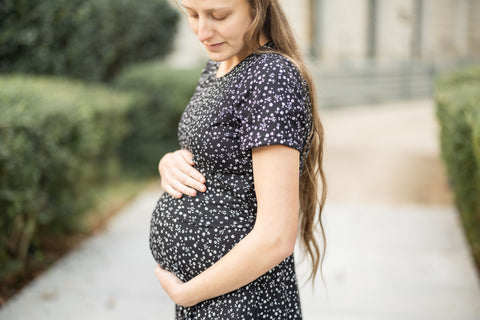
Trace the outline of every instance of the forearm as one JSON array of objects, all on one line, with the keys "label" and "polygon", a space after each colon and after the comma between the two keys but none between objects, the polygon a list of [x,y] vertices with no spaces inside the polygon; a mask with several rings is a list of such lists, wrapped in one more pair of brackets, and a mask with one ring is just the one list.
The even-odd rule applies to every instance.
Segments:
[{"label": "forearm", "polygon": [[219,296],[235,290],[253,281],[277,265],[287,257],[292,254],[294,246],[294,241],[283,235],[274,236],[270,230],[254,229],[229,252],[216,263],[193,279],[185,283],[184,288],[185,305],[193,305],[205,300]]}]

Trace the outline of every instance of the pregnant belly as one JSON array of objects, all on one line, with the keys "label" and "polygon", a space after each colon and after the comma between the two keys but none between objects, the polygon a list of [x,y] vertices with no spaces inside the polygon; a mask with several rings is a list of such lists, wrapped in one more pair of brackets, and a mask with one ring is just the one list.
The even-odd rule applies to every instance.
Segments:
[{"label": "pregnant belly", "polygon": [[[238,219],[232,219],[231,209],[227,206],[223,207],[224,212],[221,211],[222,206],[215,206],[215,219],[210,219],[208,210],[209,206],[199,199],[184,197],[180,199],[175,199],[165,193],[160,199],[152,215],[150,233],[150,246],[154,259],[161,267],[174,273],[183,281],[188,281],[212,265],[229,251],[244,237],[248,234],[253,227],[253,223],[238,223]],[[233,214],[233,217],[238,217],[238,214]]]}]

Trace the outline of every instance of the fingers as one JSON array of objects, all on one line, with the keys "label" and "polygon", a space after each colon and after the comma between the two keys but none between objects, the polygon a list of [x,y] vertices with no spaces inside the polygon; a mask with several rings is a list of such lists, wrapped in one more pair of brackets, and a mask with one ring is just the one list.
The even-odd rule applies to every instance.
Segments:
[{"label": "fingers", "polygon": [[170,272],[167,271],[161,267],[157,264],[155,267],[154,271],[157,278],[161,283],[161,284],[165,283],[165,280],[168,279]]},{"label": "fingers", "polygon": [[190,151],[183,149],[182,150],[178,150],[178,153],[183,157],[186,162],[192,166],[194,165],[193,159],[193,155]]},{"label": "fingers", "polygon": [[186,292],[185,284],[173,273],[163,269],[158,265],[155,268],[155,274],[160,284],[165,291],[168,295],[176,304],[184,306],[192,306],[199,302],[194,299],[189,298],[188,290]]},{"label": "fingers", "polygon": [[201,191],[196,187],[200,187],[205,181],[204,177],[198,170],[188,163],[183,160],[176,160],[175,165],[173,168],[178,170],[175,173],[178,180],[183,183],[187,184],[191,187]]},{"label": "fingers", "polygon": [[[188,165],[189,166],[183,166],[183,172],[187,174],[190,177],[202,184],[205,182],[205,178],[198,170],[194,168],[193,155],[190,151],[186,150],[179,150],[178,153],[185,161]],[[197,188],[197,187],[193,186],[191,187],[193,187],[199,191],[202,191]],[[197,186],[201,186],[198,183]]]},{"label": "fingers", "polygon": [[171,298],[172,298],[171,294],[172,279],[172,275],[167,271],[163,269],[158,265],[157,265],[154,270],[157,279],[162,287]]},{"label": "fingers", "polygon": [[193,178],[191,176],[189,173],[185,173],[177,170],[176,175],[176,180],[181,184],[190,188],[203,192],[207,189],[206,188],[204,184]]},{"label": "fingers", "polygon": [[191,153],[185,150],[179,150],[184,152],[179,152],[174,158],[167,166],[169,172],[166,172],[167,177],[167,183],[171,185],[174,189],[185,194],[192,195],[196,195],[196,191],[204,192],[206,190],[206,186],[204,184],[205,178],[198,170],[187,162],[189,161],[193,162],[189,156]]},{"label": "fingers", "polygon": [[155,267],[155,273],[157,277],[160,281],[161,278],[162,272],[163,271],[161,267],[159,267],[161,266],[157,264]]},{"label": "fingers", "polygon": [[194,180],[190,178],[179,178],[172,180],[170,183],[170,187],[171,187],[176,191],[190,196],[194,196],[197,194],[197,190],[193,189],[186,181],[187,180]]},{"label": "fingers", "polygon": [[173,197],[178,199],[182,197],[182,193],[176,190],[172,187],[169,185],[164,185],[162,182],[162,188],[169,194]]},{"label": "fingers", "polygon": [[159,163],[159,172],[161,176],[162,186],[166,192],[176,198],[181,198],[183,194],[191,196],[196,196],[197,191],[204,192],[206,191],[205,181],[205,177],[194,167],[193,156],[188,150],[179,150],[178,151],[165,155]]}]

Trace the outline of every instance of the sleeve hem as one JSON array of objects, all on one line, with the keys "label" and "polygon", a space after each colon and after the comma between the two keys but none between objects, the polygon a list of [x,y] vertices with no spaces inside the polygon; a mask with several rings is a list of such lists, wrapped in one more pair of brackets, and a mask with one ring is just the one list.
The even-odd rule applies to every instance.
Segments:
[{"label": "sleeve hem", "polygon": [[264,146],[281,145],[288,147],[289,147],[298,151],[301,153],[303,149],[302,145],[297,143],[293,143],[289,141],[285,141],[279,140],[275,139],[277,140],[263,141],[257,141],[254,143],[250,143],[241,146],[241,149],[246,150],[251,150],[255,148]]}]

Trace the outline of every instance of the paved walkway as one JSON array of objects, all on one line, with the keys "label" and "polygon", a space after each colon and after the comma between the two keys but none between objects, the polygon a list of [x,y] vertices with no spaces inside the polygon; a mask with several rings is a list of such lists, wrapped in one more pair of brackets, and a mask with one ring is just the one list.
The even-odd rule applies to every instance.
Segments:
[{"label": "paved walkway", "polygon": [[[300,289],[305,319],[345,320],[423,320],[438,319],[472,320],[480,319],[480,285],[457,214],[451,205],[437,204],[432,200],[421,200],[415,198],[411,201],[389,201],[391,193],[378,194],[380,201],[375,204],[374,187],[383,184],[368,185],[355,181],[355,175],[343,176],[339,172],[334,177],[363,186],[341,201],[339,184],[332,184],[333,199],[325,208],[325,220],[328,248],[324,271],[327,285],[327,292],[319,279],[315,285],[315,292],[308,283]],[[157,283],[153,273],[154,263],[148,248],[148,233],[150,214],[160,193],[160,189],[151,189],[142,193],[112,221],[104,232],[86,241],[0,309],[0,320],[46,319],[50,320],[109,319],[173,319],[173,306]],[[302,284],[308,265],[298,264],[298,273]],[[325,117],[327,123],[334,123],[334,116],[330,114]],[[372,174],[370,178],[376,181],[384,181]],[[331,156],[329,166],[333,168]],[[422,139],[412,139],[413,143]]]},{"label": "paved walkway", "polygon": [[452,201],[444,167],[439,155],[439,133],[433,100],[419,100],[406,102],[396,102],[380,105],[371,105],[350,107],[320,111],[325,129],[325,165],[329,186],[329,201],[337,203],[376,205],[380,204],[391,205],[400,205],[411,204],[415,205],[452,206]]}]

